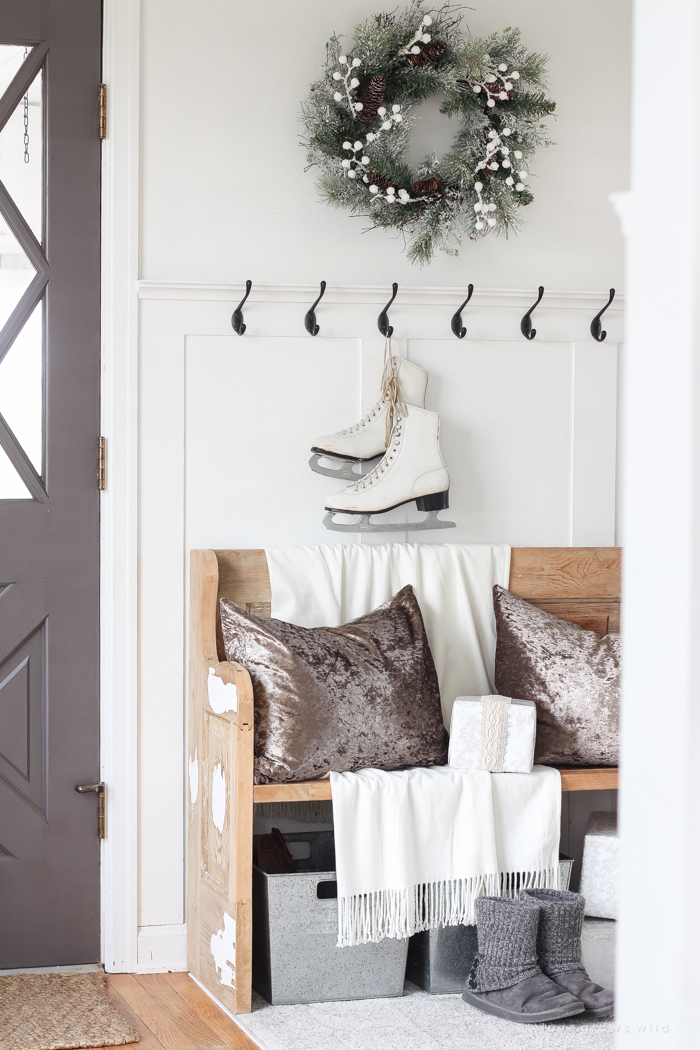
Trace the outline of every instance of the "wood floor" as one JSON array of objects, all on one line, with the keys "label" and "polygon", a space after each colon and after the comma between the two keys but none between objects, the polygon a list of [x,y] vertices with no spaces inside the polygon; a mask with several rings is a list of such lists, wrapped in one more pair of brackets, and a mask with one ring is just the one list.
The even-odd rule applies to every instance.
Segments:
[{"label": "wood floor", "polygon": [[131,1022],[141,1035],[140,1043],[105,1050],[208,1050],[258,1050],[257,1046],[195,983],[185,972],[149,975],[107,974],[107,983],[110,996],[117,1007]]}]

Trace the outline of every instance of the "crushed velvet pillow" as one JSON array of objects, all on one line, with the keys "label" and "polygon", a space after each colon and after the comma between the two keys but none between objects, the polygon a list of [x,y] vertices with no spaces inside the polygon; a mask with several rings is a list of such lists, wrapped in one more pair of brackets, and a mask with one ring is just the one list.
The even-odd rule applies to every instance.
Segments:
[{"label": "crushed velvet pillow", "polygon": [[447,764],[447,735],[443,725],[438,680],[418,603],[411,586],[406,586],[389,601],[366,615],[335,628],[308,628],[249,614],[226,598],[220,599],[221,623],[227,658],[243,665],[252,677],[255,713],[255,783],[299,781],[321,777],[331,770],[341,772],[370,767],[388,770]]},{"label": "crushed velvet pillow", "polygon": [[618,764],[621,642],[619,634],[609,634],[604,637],[543,611],[496,585],[494,589],[494,605],[497,629],[495,683],[498,694],[533,701],[537,704],[537,730],[534,762],[545,764],[614,766]]}]

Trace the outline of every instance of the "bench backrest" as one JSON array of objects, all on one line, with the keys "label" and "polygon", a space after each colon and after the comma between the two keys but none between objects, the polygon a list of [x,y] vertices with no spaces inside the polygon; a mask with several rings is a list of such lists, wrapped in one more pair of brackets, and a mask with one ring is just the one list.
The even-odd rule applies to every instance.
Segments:
[{"label": "bench backrest", "polygon": [[[601,635],[620,628],[621,547],[582,547],[547,548],[512,548],[509,590],[533,604]],[[263,616],[270,616],[271,589],[264,549],[215,550],[219,570],[218,597],[227,597],[251,612]],[[225,659],[219,626],[217,622],[217,641],[220,659]]]}]

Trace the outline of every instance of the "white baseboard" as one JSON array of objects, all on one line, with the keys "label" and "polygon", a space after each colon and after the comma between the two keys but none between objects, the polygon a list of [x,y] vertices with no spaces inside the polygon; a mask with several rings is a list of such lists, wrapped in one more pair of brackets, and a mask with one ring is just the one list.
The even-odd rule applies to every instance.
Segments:
[{"label": "white baseboard", "polygon": [[137,973],[156,973],[172,971],[187,971],[186,923],[179,924],[156,926],[143,926],[138,928]]}]

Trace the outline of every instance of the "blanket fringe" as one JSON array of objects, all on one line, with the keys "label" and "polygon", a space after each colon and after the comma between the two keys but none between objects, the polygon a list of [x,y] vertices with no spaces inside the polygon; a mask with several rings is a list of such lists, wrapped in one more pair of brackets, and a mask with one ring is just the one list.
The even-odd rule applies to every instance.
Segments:
[{"label": "blanket fringe", "polygon": [[451,926],[475,924],[475,900],[481,896],[498,896],[514,900],[522,888],[559,888],[559,866],[552,868],[538,871],[501,873],[417,885],[409,888],[379,891],[338,898],[339,922],[338,947],[347,947],[392,938],[403,939],[421,931]]}]

